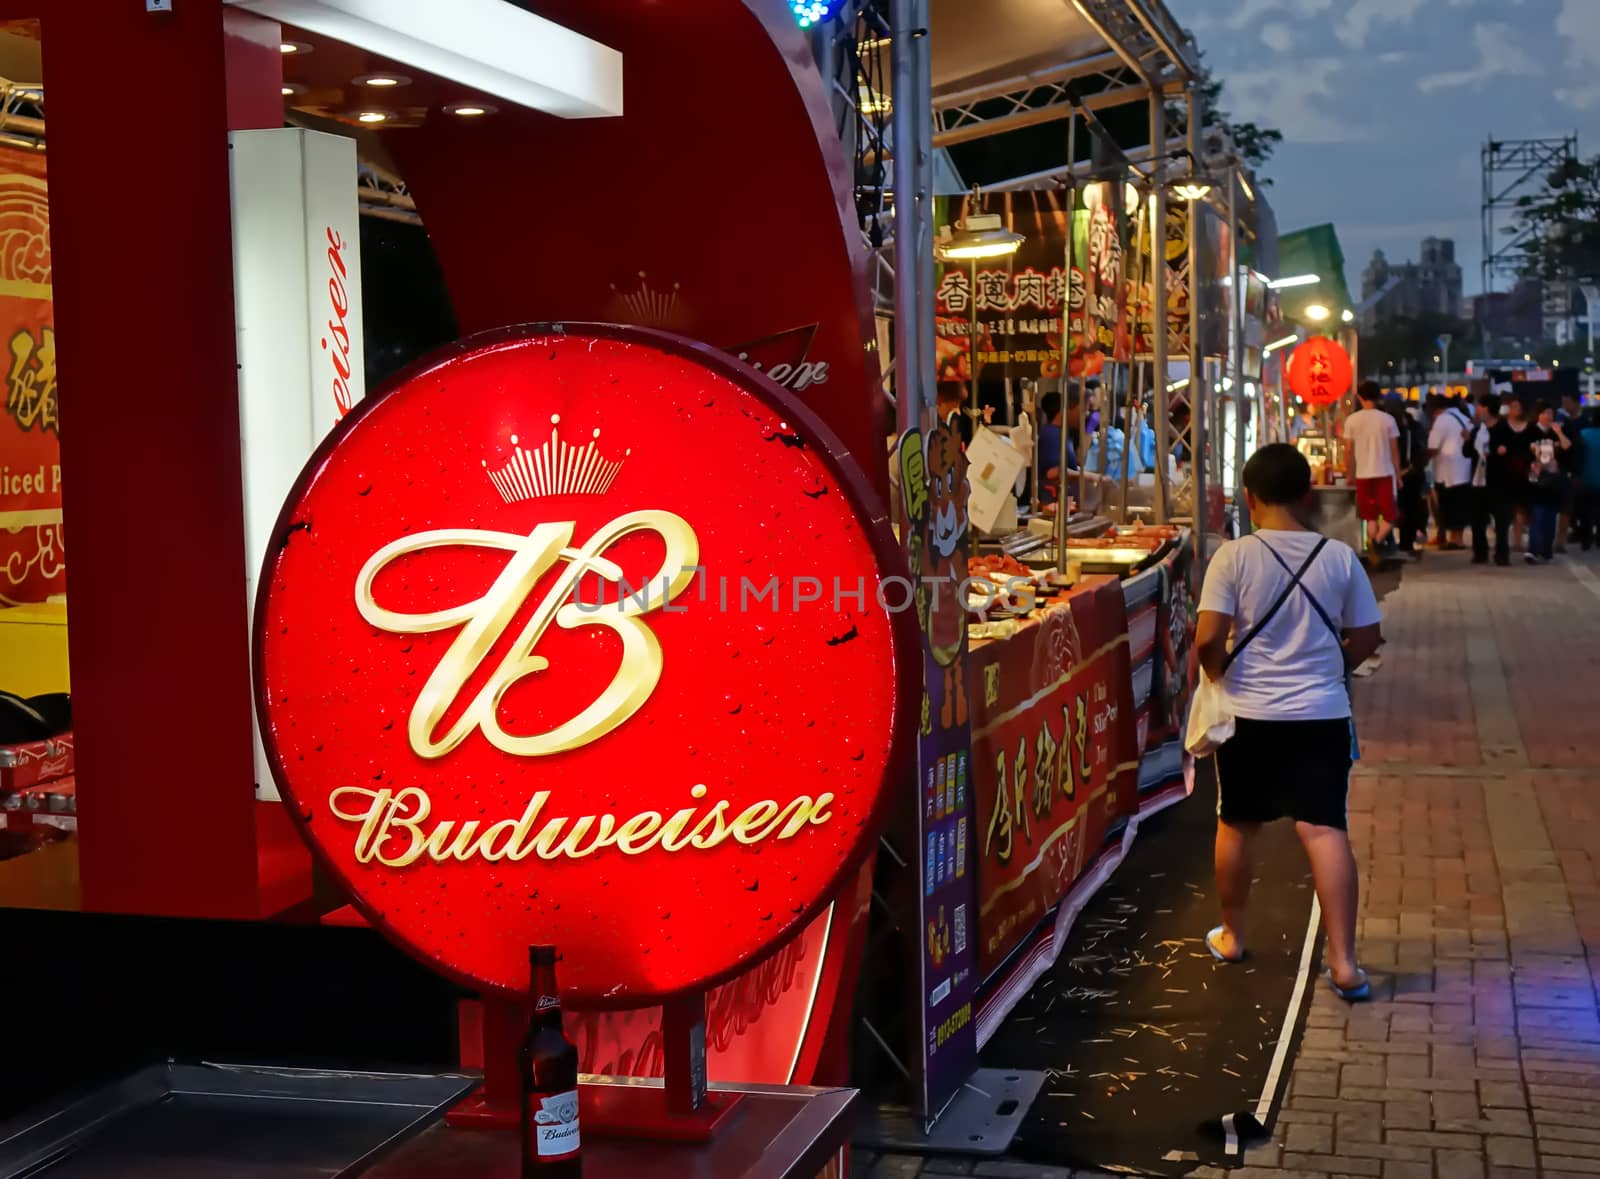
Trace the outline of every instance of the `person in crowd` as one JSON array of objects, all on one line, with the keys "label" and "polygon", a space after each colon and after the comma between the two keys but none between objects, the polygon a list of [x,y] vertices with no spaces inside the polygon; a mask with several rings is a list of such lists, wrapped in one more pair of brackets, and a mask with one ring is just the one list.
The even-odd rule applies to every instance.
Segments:
[{"label": "person in crowd", "polygon": [[[1494,512],[1495,500],[1491,493],[1488,481],[1491,430],[1499,421],[1499,397],[1493,393],[1484,393],[1476,402],[1473,428],[1463,446],[1463,454],[1471,464],[1469,495],[1469,508],[1472,536],[1472,564],[1487,564],[1489,559],[1488,531],[1491,519],[1497,519]],[[1509,530],[1509,513],[1502,527]],[[1497,524],[1497,533],[1502,525]]]},{"label": "person in crowd", "polygon": [[1531,430],[1529,478],[1531,483],[1529,498],[1531,517],[1529,547],[1524,559],[1530,564],[1545,564],[1553,561],[1559,516],[1566,499],[1569,482],[1569,455],[1571,443],[1557,418],[1554,406],[1547,402],[1539,405],[1538,418]]},{"label": "person in crowd", "polygon": [[1573,443],[1574,504],[1573,509],[1573,534],[1583,551],[1590,551],[1600,535],[1600,416],[1595,410],[1581,408],[1566,430]]},{"label": "person in crowd", "polygon": [[1512,532],[1518,521],[1526,516],[1531,500],[1530,468],[1532,459],[1533,426],[1527,417],[1525,404],[1513,395],[1502,400],[1499,405],[1500,419],[1491,426],[1488,440],[1487,485],[1495,532],[1495,564],[1508,566]]},{"label": "person in crowd", "polygon": [[1304,435],[1315,431],[1316,427],[1315,417],[1310,408],[1305,402],[1300,402],[1290,422],[1289,437],[1290,442],[1296,442]]},{"label": "person in crowd", "polygon": [[1472,420],[1451,401],[1441,397],[1431,398],[1432,421],[1427,438],[1427,454],[1433,465],[1433,480],[1438,503],[1439,547],[1447,552],[1463,549],[1463,538],[1471,517],[1470,497],[1471,463],[1462,450],[1473,427]]},{"label": "person in crowd", "polygon": [[1394,419],[1398,433],[1400,471],[1398,483],[1397,509],[1399,517],[1394,536],[1399,551],[1409,559],[1416,559],[1416,542],[1419,535],[1425,539],[1427,522],[1426,491],[1427,460],[1424,430],[1411,418],[1402,399],[1391,395],[1384,400],[1381,408]]},{"label": "person in crowd", "polygon": [[1263,824],[1290,817],[1309,858],[1327,940],[1327,981],[1338,997],[1355,1003],[1371,996],[1356,950],[1358,874],[1347,832],[1347,799],[1355,740],[1347,676],[1381,646],[1381,615],[1371,584],[1354,551],[1305,527],[1312,492],[1310,464],[1290,443],[1262,446],[1245,465],[1242,482],[1255,533],[1222,546],[1208,565],[1199,606],[1196,641],[1202,672],[1222,688],[1236,732],[1216,753],[1219,804],[1214,866],[1223,923],[1205,936],[1208,949],[1221,962],[1243,961],[1249,944],[1248,908],[1253,872],[1252,849]]},{"label": "person in crowd", "polygon": [[1557,526],[1555,552],[1564,554],[1569,540],[1577,539],[1579,502],[1579,488],[1585,461],[1583,431],[1588,415],[1581,396],[1575,390],[1562,393],[1561,404],[1555,415],[1569,443],[1564,465],[1568,478],[1568,487]]},{"label": "person in crowd", "polygon": [[1399,429],[1394,419],[1377,407],[1383,395],[1376,382],[1368,381],[1360,385],[1358,392],[1361,408],[1347,417],[1340,429],[1348,448],[1347,473],[1355,484],[1358,516],[1368,527],[1368,559],[1375,567],[1379,562],[1379,548],[1393,530],[1399,518],[1396,499],[1396,479],[1403,468],[1399,451]]},{"label": "person in crowd", "polygon": [[965,411],[966,391],[961,384],[954,382],[940,382],[936,389],[936,414],[938,422],[948,427],[954,422],[954,427],[959,433],[963,447],[970,445],[974,434],[973,418]]},{"label": "person in crowd", "polygon": [[[1062,471],[1061,465],[1062,421],[1062,395],[1058,392],[1051,392],[1044,395],[1040,402],[1040,415],[1043,423],[1038,433],[1038,457],[1035,469],[1042,473],[1039,483],[1039,502],[1043,504],[1055,502],[1058,494]],[[1069,434],[1066,440],[1067,471],[1076,471],[1078,466],[1074,441]],[[1074,391],[1071,396],[1076,400],[1077,395]]]}]

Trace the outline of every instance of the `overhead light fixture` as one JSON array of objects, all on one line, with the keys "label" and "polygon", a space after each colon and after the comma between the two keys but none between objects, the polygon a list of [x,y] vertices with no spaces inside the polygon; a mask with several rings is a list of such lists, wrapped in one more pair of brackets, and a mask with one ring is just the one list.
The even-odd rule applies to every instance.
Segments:
[{"label": "overhead light fixture", "polygon": [[409,85],[411,80],[401,75],[383,73],[358,76],[353,80],[355,84],[378,88],[391,88]]},{"label": "overhead light fixture", "polygon": [[1341,314],[1341,320],[1345,323],[1351,323],[1356,319],[1353,310],[1346,308]]},{"label": "overhead light fixture", "polygon": [[1247,198],[1252,201],[1256,199],[1255,194],[1246,176],[1241,171],[1238,175],[1239,182]]},{"label": "overhead light fixture", "polygon": [[1307,319],[1318,322],[1324,321],[1330,318],[1331,312],[1324,304],[1310,304],[1304,308],[1303,314]]},{"label": "overhead light fixture", "polygon": [[1212,185],[1201,180],[1187,180],[1174,185],[1172,190],[1174,195],[1183,201],[1192,203],[1203,200],[1210,194]]},{"label": "overhead light fixture", "polygon": [[1167,387],[1167,392],[1174,392],[1179,390],[1188,386],[1191,378],[1185,377],[1170,383]]},{"label": "overhead light fixture", "polygon": [[877,91],[864,83],[859,87],[858,96],[858,109],[861,114],[889,113],[892,109],[892,103],[890,97]]},{"label": "overhead light fixture", "polygon": [[295,92],[295,88],[290,85],[286,84],[282,86],[280,91],[282,96],[287,97],[293,95]]},{"label": "overhead light fixture", "polygon": [[564,118],[617,117],[623,113],[622,54],[616,50],[503,0],[380,0],[224,0],[228,5],[353,47],[374,56],[444,78],[473,93],[483,93]]},{"label": "overhead light fixture", "polygon": [[379,124],[389,120],[389,115],[383,111],[361,111],[357,116],[358,121],[364,124]]},{"label": "overhead light fixture", "polygon": [[1270,288],[1276,290],[1317,284],[1321,282],[1320,276],[1316,274],[1305,274],[1274,279],[1268,283]]},{"label": "overhead light fixture", "polygon": [[1264,350],[1264,354],[1270,354],[1287,346],[1297,342],[1299,338],[1298,334],[1293,334],[1284,337],[1266,346]]},{"label": "overhead light fixture", "polygon": [[312,52],[312,48],[308,43],[291,41],[280,41],[280,54],[285,56],[299,54],[304,54]]},{"label": "overhead light fixture", "polygon": [[445,112],[459,117],[470,118],[479,117],[495,113],[499,109],[487,103],[477,102],[450,103],[443,108]]},{"label": "overhead light fixture", "polygon": [[1017,251],[1025,239],[1023,235],[1004,229],[1000,216],[991,214],[969,214],[963,221],[962,227],[936,243],[935,252],[945,260],[973,260],[1009,256]]}]

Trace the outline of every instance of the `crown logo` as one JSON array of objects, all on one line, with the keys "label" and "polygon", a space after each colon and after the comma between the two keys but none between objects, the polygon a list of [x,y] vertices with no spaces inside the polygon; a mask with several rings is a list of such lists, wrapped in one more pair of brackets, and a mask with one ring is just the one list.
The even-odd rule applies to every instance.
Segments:
[{"label": "crown logo", "polygon": [[639,271],[637,289],[627,292],[620,290],[616,284],[611,284],[610,313],[618,319],[643,326],[671,330],[681,329],[686,326],[689,318],[688,309],[680,296],[681,284],[673,283],[669,291],[651,288],[645,271]]},{"label": "crown logo", "polygon": [[521,446],[517,434],[509,438],[515,449],[510,460],[498,469],[488,469],[487,460],[482,462],[488,476],[505,503],[509,504],[557,495],[604,495],[609,491],[632,449],[626,450],[622,458],[610,460],[598,451],[596,444],[601,432],[597,427],[587,445],[575,446],[559,438],[559,415],[551,415],[551,436],[539,449],[531,450]]}]

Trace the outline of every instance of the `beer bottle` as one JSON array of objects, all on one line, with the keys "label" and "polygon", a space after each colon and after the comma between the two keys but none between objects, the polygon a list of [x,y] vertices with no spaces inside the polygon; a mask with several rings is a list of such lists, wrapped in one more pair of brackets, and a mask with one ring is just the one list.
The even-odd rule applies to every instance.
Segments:
[{"label": "beer bottle", "polygon": [[519,1056],[522,1103],[523,1179],[574,1179],[581,1175],[581,1160],[578,1101],[578,1054],[575,1045],[563,1033],[560,1002],[555,975],[556,950],[551,946],[533,946],[529,949],[531,977],[530,995],[533,1013]]}]

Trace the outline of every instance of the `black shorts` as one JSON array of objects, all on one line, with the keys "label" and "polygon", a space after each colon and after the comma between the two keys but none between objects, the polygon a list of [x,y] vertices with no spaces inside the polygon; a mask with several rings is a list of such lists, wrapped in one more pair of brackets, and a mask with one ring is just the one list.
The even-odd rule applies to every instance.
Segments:
[{"label": "black shorts", "polygon": [[1444,531],[1454,532],[1464,530],[1468,525],[1470,518],[1470,484],[1437,487],[1439,506],[1439,522]]},{"label": "black shorts", "polygon": [[1237,717],[1235,735],[1217,750],[1216,765],[1219,788],[1219,818],[1230,824],[1269,822],[1284,818],[1347,831],[1346,805],[1351,767],[1351,731],[1349,719],[1301,721],[1265,721]]}]

